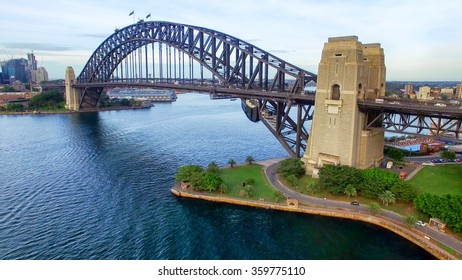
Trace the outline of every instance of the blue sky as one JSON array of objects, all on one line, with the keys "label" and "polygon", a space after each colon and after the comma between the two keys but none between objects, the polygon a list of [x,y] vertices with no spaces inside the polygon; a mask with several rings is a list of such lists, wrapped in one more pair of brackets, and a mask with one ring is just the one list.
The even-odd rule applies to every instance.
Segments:
[{"label": "blue sky", "polygon": [[0,60],[23,57],[33,49],[39,65],[47,68],[50,78],[64,78],[66,66],[73,66],[77,75],[93,52],[117,28],[121,28],[134,23],[129,13],[135,10],[135,21],[151,13],[151,20],[160,20],[201,26],[223,32],[247,41],[285,60],[309,71],[316,73],[323,45],[329,37],[356,35],[362,43],[380,43],[384,49],[388,80],[415,81],[438,80],[462,81],[462,29],[460,25],[462,10],[462,0],[421,0],[381,1],[359,0],[355,1],[323,0],[234,0],[230,1],[214,0],[197,0],[193,1],[177,0],[122,1],[116,0],[83,0],[75,1],[53,0],[15,0],[2,4],[0,46]]}]

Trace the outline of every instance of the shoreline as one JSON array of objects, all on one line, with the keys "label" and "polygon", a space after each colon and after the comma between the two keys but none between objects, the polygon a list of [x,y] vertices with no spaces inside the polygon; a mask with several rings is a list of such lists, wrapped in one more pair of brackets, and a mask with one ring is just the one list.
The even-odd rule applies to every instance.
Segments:
[{"label": "shoreline", "polygon": [[171,190],[172,194],[178,197],[190,198],[229,204],[267,209],[316,215],[348,219],[360,221],[376,225],[391,231],[412,242],[425,250],[440,260],[458,260],[457,258],[426,239],[425,236],[416,231],[407,228],[394,222],[377,215],[373,215],[366,213],[341,209],[324,207],[320,206],[316,207],[305,205],[292,206],[278,203],[238,198],[225,197],[221,195],[217,194],[210,195],[205,193],[182,189],[178,183]]},{"label": "shoreline", "polygon": [[18,112],[12,112],[0,111],[0,115],[41,115],[62,114],[69,114],[84,113],[91,112],[112,111],[129,110],[148,109],[152,107],[106,107],[104,108],[93,108],[76,111],[62,110],[58,110],[54,111],[48,110],[42,111],[38,110]]}]

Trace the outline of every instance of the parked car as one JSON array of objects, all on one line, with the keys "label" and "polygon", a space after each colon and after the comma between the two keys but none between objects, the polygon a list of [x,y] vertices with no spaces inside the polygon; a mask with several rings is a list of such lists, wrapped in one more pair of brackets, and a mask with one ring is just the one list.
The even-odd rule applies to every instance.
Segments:
[{"label": "parked car", "polygon": [[352,201],[351,204],[351,205],[358,206],[359,206],[359,202],[355,200],[356,201]]},{"label": "parked car", "polygon": [[448,105],[441,103],[437,103],[433,106],[441,107],[445,107]]}]

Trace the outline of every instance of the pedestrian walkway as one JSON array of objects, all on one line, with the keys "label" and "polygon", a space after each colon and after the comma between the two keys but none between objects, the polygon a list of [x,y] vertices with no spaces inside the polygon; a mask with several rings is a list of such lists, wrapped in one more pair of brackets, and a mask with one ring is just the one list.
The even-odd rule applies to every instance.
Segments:
[{"label": "pedestrian walkway", "polygon": [[277,158],[273,159],[270,159],[256,162],[256,164],[258,164],[266,167],[277,163],[285,159],[288,159],[286,158]]}]

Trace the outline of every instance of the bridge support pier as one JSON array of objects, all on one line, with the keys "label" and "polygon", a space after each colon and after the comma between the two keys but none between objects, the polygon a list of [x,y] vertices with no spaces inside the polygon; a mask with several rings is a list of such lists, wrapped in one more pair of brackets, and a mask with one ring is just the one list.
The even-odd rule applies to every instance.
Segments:
[{"label": "bridge support pier", "polygon": [[326,164],[341,164],[363,169],[376,165],[383,157],[384,133],[381,127],[381,121],[377,125],[378,130],[365,130],[367,115],[358,110],[357,100],[374,99],[385,95],[385,71],[383,50],[379,44],[361,44],[356,36],[329,38],[323,49],[318,71],[317,87],[314,114],[308,144],[302,159],[305,163],[307,174],[317,177],[318,168]]},{"label": "bridge support pier", "polygon": [[69,66],[66,70],[65,81],[65,108],[69,110],[78,111],[80,106],[80,98],[81,94],[79,89],[73,87],[73,86],[76,82],[76,77],[73,68]]}]

